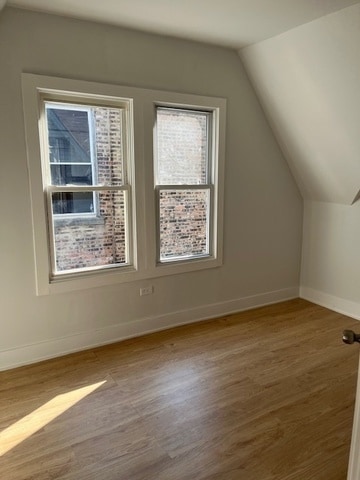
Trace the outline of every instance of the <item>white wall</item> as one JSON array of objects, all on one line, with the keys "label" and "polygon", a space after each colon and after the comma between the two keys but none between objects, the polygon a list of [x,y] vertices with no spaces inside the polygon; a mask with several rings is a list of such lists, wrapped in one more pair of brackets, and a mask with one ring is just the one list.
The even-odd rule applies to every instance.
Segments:
[{"label": "white wall", "polygon": [[[59,17],[5,8],[0,18],[0,166],[0,216],[1,220],[0,243],[1,286],[0,295],[1,334],[0,369],[23,363],[154,329],[199,319],[290,297],[298,294],[302,224],[302,200],[286,163],[276,143],[236,53],[229,50]],[[224,249],[224,266],[211,270],[155,279],[151,282],[156,290],[152,296],[139,297],[140,282],[47,296],[36,297],[29,189],[27,171],[20,78],[21,72],[26,72],[206,95],[223,96],[228,98],[227,117]]]},{"label": "white wall", "polygon": [[360,260],[359,249],[360,227],[360,201],[352,206],[319,202],[305,202],[304,217],[304,228],[301,285],[301,296],[309,300],[353,317],[360,319]]},{"label": "white wall", "polygon": [[305,198],[313,200],[347,204],[352,204],[360,189],[360,114],[360,92],[359,88],[360,68],[359,44],[360,40],[360,3],[296,28],[281,35],[241,50],[240,54],[264,106],[276,135]]},{"label": "white wall", "polygon": [[270,121],[305,196],[301,286],[300,296],[360,319],[360,256],[359,252],[360,224],[360,202],[348,205],[355,199],[360,187],[360,57],[359,53],[360,37],[360,4],[348,8],[287,32],[277,37],[245,49],[240,52]]}]

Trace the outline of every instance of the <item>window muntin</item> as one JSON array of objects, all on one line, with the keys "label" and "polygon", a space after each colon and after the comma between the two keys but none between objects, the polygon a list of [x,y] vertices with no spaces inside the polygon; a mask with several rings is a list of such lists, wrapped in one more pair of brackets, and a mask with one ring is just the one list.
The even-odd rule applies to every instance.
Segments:
[{"label": "window muntin", "polygon": [[126,107],[95,105],[84,105],[76,102],[68,103],[59,99],[55,102],[43,98],[44,113],[42,117],[45,146],[42,157],[44,166],[43,184],[47,194],[48,226],[53,279],[60,275],[79,273],[95,269],[130,265],[132,261],[130,243],[130,186],[127,182],[128,176],[128,162],[126,151],[126,137],[129,132]]},{"label": "window muntin", "polygon": [[214,189],[212,175],[212,144],[211,140],[212,112],[173,107],[157,106],[156,111],[156,118],[154,162],[155,178],[155,188],[157,192],[158,244],[158,262],[165,263],[210,257],[212,246],[211,229],[213,213],[212,207],[212,199]]}]

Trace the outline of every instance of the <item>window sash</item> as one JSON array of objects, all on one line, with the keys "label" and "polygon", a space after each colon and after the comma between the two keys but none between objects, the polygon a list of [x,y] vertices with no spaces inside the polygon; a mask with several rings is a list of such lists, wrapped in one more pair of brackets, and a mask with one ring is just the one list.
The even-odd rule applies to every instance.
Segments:
[{"label": "window sash", "polygon": [[[161,184],[159,179],[160,177],[159,171],[158,152],[159,148],[158,144],[159,140],[158,136],[157,115],[157,111],[164,111],[185,113],[191,115],[202,114],[206,116],[206,164],[205,181],[201,183],[194,183],[191,185],[207,185],[210,183],[214,183],[214,150],[215,146],[213,142],[214,137],[215,119],[214,120],[215,111],[201,108],[194,108],[186,105],[178,106],[172,106],[164,104],[157,104],[155,107],[155,118],[154,122],[155,126],[154,130],[153,153],[154,158],[153,162],[154,176],[154,181],[155,185],[159,185],[166,186],[166,184]],[[186,183],[177,183],[176,185],[189,185]]]},{"label": "window sash", "polygon": [[[88,186],[68,187],[48,186],[46,196],[47,200],[48,224],[48,236],[50,255],[51,270],[50,275],[51,279],[60,278],[70,278],[81,274],[95,272],[101,269],[125,268],[133,265],[133,234],[131,216],[131,187],[128,185],[120,186]],[[54,230],[56,219],[60,217],[65,218],[76,218],[83,217],[85,221],[87,217],[94,217],[96,214],[71,214],[61,215],[53,214],[52,203],[52,197],[53,193],[98,192],[109,192],[124,192],[124,196],[125,208],[124,213],[125,217],[124,221],[125,225],[125,254],[126,262],[119,264],[104,264],[100,266],[93,266],[67,270],[59,271],[56,267],[56,249],[55,232]]]},{"label": "window sash", "polygon": [[[158,185],[155,187],[156,207],[156,262],[159,266],[172,263],[177,264],[183,262],[195,261],[204,258],[211,258],[214,254],[214,236],[215,232],[214,217],[214,203],[215,187],[211,184],[203,185],[205,184],[197,185],[190,184],[192,185]],[[208,219],[206,231],[207,245],[207,253],[190,255],[174,256],[167,258],[161,258],[160,233],[161,228],[160,223],[160,197],[162,191],[174,191],[172,190],[181,191],[209,191],[209,197],[207,207],[206,218]]]},{"label": "window sash", "polygon": [[47,164],[43,160],[43,178],[47,185],[51,185],[51,176],[50,167],[58,165],[82,166],[91,165],[92,171],[93,185],[99,184],[98,180],[95,147],[95,128],[94,123],[91,118],[91,109],[104,108],[119,110],[121,113],[121,119],[122,125],[121,132],[121,142],[123,159],[122,164],[122,185],[126,185],[133,182],[133,178],[132,151],[133,132],[132,131],[132,98],[116,98],[102,99],[98,103],[94,102],[96,95],[83,96],[79,94],[72,98],[68,98],[65,92],[54,93],[41,95],[42,108],[41,117],[42,119],[46,118],[46,105],[56,109],[82,111],[87,112],[88,123],[89,127],[90,153],[91,162],[75,162],[69,161],[51,162],[48,142],[49,134],[47,127],[47,121],[43,121],[42,130],[43,139],[42,143],[42,147],[44,154],[48,159]]}]

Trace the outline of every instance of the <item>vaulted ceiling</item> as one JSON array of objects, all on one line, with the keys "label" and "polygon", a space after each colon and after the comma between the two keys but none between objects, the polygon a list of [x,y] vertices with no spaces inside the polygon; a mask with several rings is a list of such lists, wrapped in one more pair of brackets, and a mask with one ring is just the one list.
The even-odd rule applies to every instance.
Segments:
[{"label": "vaulted ceiling", "polygon": [[360,199],[360,95],[359,91],[360,69],[360,3],[352,6],[267,40],[241,50],[240,54],[266,112],[270,122],[305,199],[350,205]]},{"label": "vaulted ceiling", "polygon": [[[7,0],[7,5],[34,10],[97,21],[163,34],[207,42],[234,48],[239,48],[274,36],[300,25],[359,2],[360,0],[176,0],[30,0]],[[6,2],[6,0],[0,0],[0,6]]]}]

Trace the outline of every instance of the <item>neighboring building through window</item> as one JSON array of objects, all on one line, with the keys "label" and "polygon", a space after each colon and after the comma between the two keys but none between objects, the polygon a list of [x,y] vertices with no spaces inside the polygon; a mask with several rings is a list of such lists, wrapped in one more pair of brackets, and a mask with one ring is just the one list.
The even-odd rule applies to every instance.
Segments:
[{"label": "neighboring building through window", "polygon": [[[57,104],[45,102],[48,136],[49,156],[51,180],[53,185],[93,185],[95,180],[94,163],[94,149],[92,131],[92,120],[91,109],[74,105]],[[53,213],[59,215],[67,215],[90,214],[94,213],[95,207],[95,196],[92,192],[56,193],[53,198]]]}]

